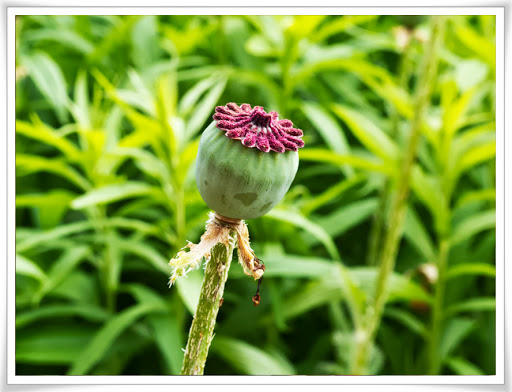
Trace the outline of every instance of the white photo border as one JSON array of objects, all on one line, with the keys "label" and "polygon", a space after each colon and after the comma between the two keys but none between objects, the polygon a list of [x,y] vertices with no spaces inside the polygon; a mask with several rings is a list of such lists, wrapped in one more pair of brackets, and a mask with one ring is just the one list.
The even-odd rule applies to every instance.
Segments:
[{"label": "white photo border", "polygon": [[[505,58],[505,7],[331,7],[210,7],[59,7],[7,7],[7,143],[6,147],[7,165],[7,276],[7,384],[39,385],[44,384],[144,385],[191,384],[209,385],[216,384],[228,385],[269,384],[319,385],[388,384],[462,384],[469,385],[505,383],[505,339],[504,335],[505,315],[504,311],[505,303],[505,210],[504,206],[505,178],[505,76],[504,72]],[[38,15],[83,15],[106,14],[112,15],[157,14],[191,15],[228,14],[234,15],[257,14],[266,15],[349,14],[376,14],[385,15],[404,14],[427,15],[476,15],[483,14],[496,16],[496,189],[496,375],[476,376],[270,376],[204,376],[200,377],[180,376],[21,376],[15,374],[15,236],[15,98],[15,15]]]}]

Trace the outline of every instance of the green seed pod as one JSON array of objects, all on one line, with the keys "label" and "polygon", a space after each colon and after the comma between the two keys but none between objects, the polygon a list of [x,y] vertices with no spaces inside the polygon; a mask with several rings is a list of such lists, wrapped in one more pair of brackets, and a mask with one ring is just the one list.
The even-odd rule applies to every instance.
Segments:
[{"label": "green seed pod", "polygon": [[196,165],[196,183],[202,198],[209,207],[220,215],[234,219],[254,219],[267,213],[284,197],[294,178],[298,168],[298,149],[304,145],[301,130],[293,128],[290,120],[279,120],[276,112],[267,113],[259,106],[252,108],[247,103],[240,106],[231,103],[216,108],[215,121],[203,132],[200,141]]}]

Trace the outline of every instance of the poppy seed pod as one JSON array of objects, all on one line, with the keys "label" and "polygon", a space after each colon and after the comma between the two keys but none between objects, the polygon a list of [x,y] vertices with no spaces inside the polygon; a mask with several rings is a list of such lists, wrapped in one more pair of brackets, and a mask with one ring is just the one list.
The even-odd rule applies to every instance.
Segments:
[{"label": "poppy seed pod", "polygon": [[[196,180],[199,191],[204,201],[214,212],[210,212],[205,231],[198,244],[188,243],[169,263],[172,269],[169,285],[173,284],[179,276],[184,276],[190,271],[199,267],[202,259],[210,260],[212,248],[219,242],[229,248],[235,240],[238,258],[245,274],[256,279],[261,279],[265,270],[264,264],[256,256],[250,245],[248,228],[244,220],[256,218],[270,211],[283,197],[291,185],[298,168],[298,149],[304,146],[301,129],[292,128],[292,122],[288,120],[279,120],[276,112],[266,113],[262,107],[243,104],[228,103],[227,105],[217,107],[213,123],[208,126],[201,136],[196,164]],[[252,299],[256,306],[260,300],[259,291]]]},{"label": "poppy seed pod", "polygon": [[292,128],[292,122],[288,120],[279,120],[276,112],[272,111],[268,113],[261,107],[257,106],[253,108],[248,104],[237,105],[233,102],[226,105],[217,107],[213,123],[203,132],[200,141],[196,165],[196,181],[198,189],[205,203],[213,210],[222,216],[234,219],[254,219],[267,213],[284,197],[294,178],[298,168],[298,149],[304,146],[301,129]]}]

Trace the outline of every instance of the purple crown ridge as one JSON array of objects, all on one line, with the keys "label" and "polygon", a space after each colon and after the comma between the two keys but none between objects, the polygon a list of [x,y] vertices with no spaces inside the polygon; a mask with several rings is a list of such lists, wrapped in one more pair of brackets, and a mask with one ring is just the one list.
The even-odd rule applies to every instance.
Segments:
[{"label": "purple crown ridge", "polygon": [[255,147],[261,151],[266,152],[272,151],[282,153],[286,151],[296,151],[304,146],[304,142],[301,138],[303,135],[303,131],[292,127],[292,121],[285,119],[279,119],[278,114],[274,111],[266,112],[262,107],[258,106],[251,108],[251,105],[245,103],[239,106],[235,103],[229,103],[224,106],[217,106],[213,118],[216,122],[216,127],[225,132],[226,136],[231,139],[240,140],[243,145],[250,148]]}]

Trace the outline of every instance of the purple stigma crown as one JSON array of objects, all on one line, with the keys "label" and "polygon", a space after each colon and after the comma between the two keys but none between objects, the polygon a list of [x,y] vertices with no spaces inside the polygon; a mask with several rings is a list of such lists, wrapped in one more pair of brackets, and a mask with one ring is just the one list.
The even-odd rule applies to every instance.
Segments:
[{"label": "purple stigma crown", "polygon": [[216,127],[223,131],[228,138],[233,139],[240,140],[243,145],[250,148],[255,147],[264,152],[275,151],[273,152],[283,153],[287,150],[292,151],[296,151],[304,146],[304,142],[301,138],[303,135],[303,131],[292,127],[292,122],[287,119],[278,119],[278,115],[274,110],[267,113],[262,107],[258,106],[251,108],[251,105],[245,103],[239,106],[235,103],[229,103],[224,106],[217,106],[213,118],[216,122]]}]

